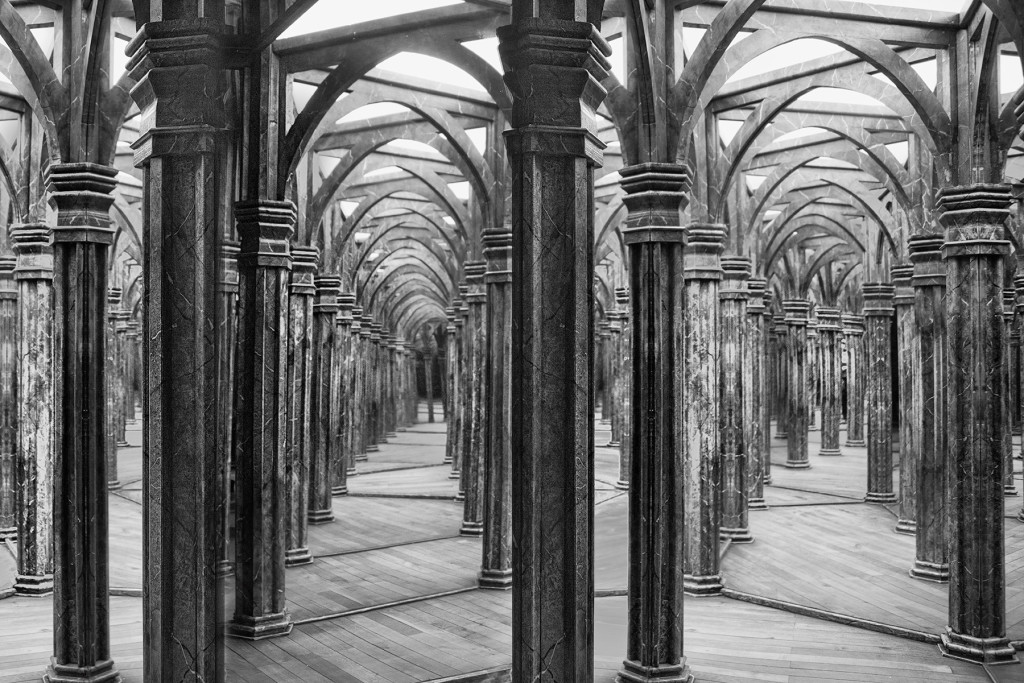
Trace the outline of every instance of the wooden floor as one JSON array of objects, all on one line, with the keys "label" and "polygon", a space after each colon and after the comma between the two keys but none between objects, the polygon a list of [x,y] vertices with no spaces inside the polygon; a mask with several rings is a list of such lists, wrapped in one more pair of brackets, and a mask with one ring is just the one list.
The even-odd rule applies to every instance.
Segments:
[{"label": "wooden floor", "polygon": [[[352,495],[334,499],[335,522],[310,528],[309,545],[317,559],[312,565],[287,569],[288,608],[297,622],[290,636],[256,643],[229,638],[225,655],[229,681],[444,681],[508,669],[511,653],[511,594],[474,589],[481,551],[480,538],[459,537],[462,507],[452,501],[458,483],[446,477],[451,468],[444,464],[444,424],[420,424],[394,438],[359,466],[349,483]],[[729,546],[722,563],[728,588],[933,633],[945,623],[945,587],[911,580],[906,573],[913,558],[913,538],[893,534],[894,515],[885,508],[862,503],[866,466],[864,449],[848,449],[842,458],[817,458],[817,433],[812,433],[811,470],[773,469],[775,484],[765,491],[771,509],[750,514],[755,544]],[[1024,666],[997,668],[990,677],[982,668],[939,657],[936,646],[727,598],[685,599],[685,651],[698,681],[909,681],[913,682],[1024,681]],[[595,607],[595,681],[613,681],[625,653],[627,569],[628,496],[613,487],[618,477],[617,449],[607,448],[608,428],[598,423],[596,439],[595,579],[599,597]],[[51,599],[11,598],[0,601],[0,683],[38,681],[52,649]],[[121,454],[121,490],[111,495],[111,549],[119,556],[110,582],[128,596],[141,585],[141,457],[136,426]],[[141,681],[141,600],[136,597],[111,597],[112,654],[126,682]],[[1008,613],[1012,634],[1024,634],[1024,525],[1008,521]],[[0,578],[13,577],[11,554],[0,548]],[[784,442],[775,441],[774,463],[784,461]],[[1008,514],[1016,514],[1020,498],[1008,502]]]}]

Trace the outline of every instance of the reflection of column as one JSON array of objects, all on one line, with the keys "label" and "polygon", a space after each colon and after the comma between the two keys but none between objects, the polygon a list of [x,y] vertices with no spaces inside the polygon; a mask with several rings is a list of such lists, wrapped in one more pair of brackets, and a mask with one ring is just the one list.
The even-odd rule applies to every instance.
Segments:
[{"label": "reflection of column", "polygon": [[16,523],[19,542],[18,565],[15,588],[20,595],[43,595],[53,592],[53,456],[54,444],[53,323],[52,295],[53,261],[47,226],[39,224],[16,224],[9,228],[17,259],[14,276],[18,286],[18,349],[16,501]]},{"label": "reflection of column", "polygon": [[[726,229],[719,225],[690,225],[687,230],[687,243],[683,253],[683,347],[684,351],[683,382],[684,410],[683,414],[684,502],[685,537],[683,558],[684,586],[688,593],[699,595],[719,594],[722,588],[718,548],[720,499],[718,411],[719,380],[718,295],[722,272],[720,260]],[[635,408],[633,413],[639,417],[644,414]]]},{"label": "reflection of column", "polygon": [[334,520],[332,497],[334,484],[332,473],[345,472],[345,467],[331,467],[343,459],[336,452],[340,445],[338,419],[342,411],[338,398],[340,373],[336,372],[336,365],[340,362],[336,357],[336,332],[339,307],[338,303],[341,281],[337,276],[321,275],[315,278],[316,294],[313,305],[311,361],[312,369],[308,448],[309,452],[309,500],[308,521],[312,524],[321,524]]},{"label": "reflection of column", "polygon": [[916,527],[916,505],[918,464],[921,448],[921,421],[914,398],[914,379],[920,376],[920,350],[916,340],[917,332],[914,313],[915,295],[911,282],[914,266],[905,264],[894,266],[891,270],[895,290],[894,307],[896,320],[897,342],[896,368],[899,391],[899,480],[900,484],[898,520],[895,529],[897,533],[914,534]]},{"label": "reflection of column", "polygon": [[17,487],[16,483],[18,434],[17,412],[19,355],[18,350],[19,339],[18,330],[18,285],[14,277],[17,260],[12,256],[0,256],[0,545],[7,539],[17,539],[16,509]]},{"label": "reflection of column", "polygon": [[884,283],[865,283],[864,288],[864,304],[865,328],[864,346],[866,377],[868,472],[866,501],[874,503],[895,503],[897,498],[893,490],[892,441],[892,390],[891,335],[894,289],[892,285]]},{"label": "reflection of column", "polygon": [[791,299],[783,301],[786,327],[786,371],[787,457],[785,468],[809,468],[808,447],[808,420],[809,408],[808,385],[806,377],[807,351],[807,333],[809,302],[805,300]]},{"label": "reflection of column", "polygon": [[1012,392],[1012,385],[1011,338],[1013,331],[1015,292],[1013,288],[1005,288],[1003,292],[1004,350],[1004,356],[1006,360],[1002,377],[1004,385],[1003,394],[1005,418],[1003,428],[1004,480],[1004,495],[1011,496],[1017,496],[1013,468],[1012,422],[1013,405],[1011,400]]},{"label": "reflection of column", "polygon": [[737,543],[752,542],[748,526],[747,453],[744,388],[749,386],[749,381],[744,382],[744,375],[749,372],[750,359],[746,348],[748,335],[747,302],[748,296],[747,283],[750,273],[750,262],[748,258],[731,256],[722,259],[723,277],[719,294],[719,341],[720,377],[719,408],[721,447],[721,514],[720,537]]},{"label": "reflection of column", "polygon": [[620,329],[618,366],[616,372],[620,436],[619,451],[619,477],[614,487],[621,490],[628,490],[631,473],[633,416],[632,411],[632,330],[629,309],[630,296],[628,288],[617,288],[615,294]]},{"label": "reflection of column", "polygon": [[864,447],[866,443],[864,435],[865,392],[864,361],[864,337],[865,324],[863,315],[842,314],[843,331],[847,349],[847,436],[845,447]]},{"label": "reflection of column", "polygon": [[747,281],[748,297],[745,324],[746,328],[743,371],[744,439],[747,449],[747,485],[749,509],[767,509],[764,498],[765,466],[769,456],[767,433],[770,428],[768,403],[765,398],[766,388],[766,368],[769,362],[765,331],[765,308],[764,301],[767,282],[760,278],[752,278]]},{"label": "reflection of column", "polygon": [[940,221],[947,231],[943,248],[947,277],[947,429],[949,512],[949,623],[939,646],[944,654],[974,661],[996,662],[1017,660],[1005,632],[1005,574],[1003,476],[1003,427],[1005,416],[1002,375],[1005,367],[1002,310],[1003,261],[1010,248],[1004,236],[1012,199],[1008,185],[978,185],[940,189],[937,201]]},{"label": "reflection of column", "polygon": [[487,296],[483,279],[488,265],[483,261],[465,263],[467,289],[466,302],[468,313],[464,330],[467,339],[466,380],[464,386],[469,396],[467,407],[468,440],[464,458],[465,492],[464,516],[460,531],[461,535],[479,535],[483,533],[484,499],[484,421],[486,406],[486,363],[487,359],[486,334],[487,314],[486,310]]},{"label": "reflection of column", "polygon": [[484,457],[483,474],[484,478],[483,555],[479,583],[481,588],[506,590],[512,586],[511,485],[511,459],[509,426],[511,406],[511,325],[512,313],[511,290],[511,263],[512,233],[503,229],[492,229],[483,232],[484,254],[487,260],[487,271],[484,276],[487,289],[486,324],[486,395]]},{"label": "reflection of column", "polygon": [[837,308],[818,307],[817,311],[821,377],[821,447],[818,454],[822,456],[841,456],[839,440],[841,409],[841,333],[840,312]]},{"label": "reflection of column", "polygon": [[949,576],[947,540],[947,456],[945,444],[946,436],[946,316],[945,289],[946,267],[942,260],[943,237],[936,235],[920,235],[909,238],[910,257],[914,268],[912,283],[915,291],[916,356],[920,361],[913,385],[914,414],[920,425],[920,452],[918,460],[916,510],[916,558],[910,573],[913,577],[934,581],[947,581]]}]

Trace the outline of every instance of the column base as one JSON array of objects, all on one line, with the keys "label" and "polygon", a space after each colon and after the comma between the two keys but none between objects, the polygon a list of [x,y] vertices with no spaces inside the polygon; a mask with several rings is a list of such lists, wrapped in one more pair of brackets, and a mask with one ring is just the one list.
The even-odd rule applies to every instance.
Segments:
[{"label": "column base", "polygon": [[354,462],[366,462],[368,461],[368,457],[365,452],[362,454],[356,455],[354,459]]},{"label": "column base", "polygon": [[234,575],[234,563],[228,560],[219,560],[216,566],[216,576],[219,578],[225,578]]},{"label": "column base", "polygon": [[53,594],[53,574],[37,575],[22,575],[18,574],[16,578],[14,586],[15,593],[20,596],[31,597],[41,597]]},{"label": "column base", "polygon": [[894,529],[896,533],[911,535],[916,535],[916,520],[899,519]]},{"label": "column base", "polygon": [[130,445],[127,441],[122,439],[116,442],[116,447],[121,448],[125,448],[130,447]]},{"label": "column base", "polygon": [[670,665],[646,666],[632,660],[625,660],[616,678],[617,683],[646,683],[656,681],[662,683],[690,683],[694,680],[688,666],[682,663]]},{"label": "column base", "polygon": [[465,499],[465,492],[460,490],[461,491],[458,491],[454,497],[454,501],[457,502],[463,502]]},{"label": "column base", "polygon": [[1016,517],[1018,521],[1023,522],[1024,522],[1024,507],[1022,507],[1018,512],[1017,516]]},{"label": "column base", "polygon": [[342,496],[348,494],[348,490],[347,485],[342,486],[336,486],[332,487],[331,492],[332,496]]},{"label": "column base", "polygon": [[51,663],[43,677],[44,683],[114,683],[122,680],[120,674],[115,668],[112,660],[103,660],[91,666],[81,667],[73,665],[57,664],[51,656]]},{"label": "column base", "polygon": [[387,431],[385,435],[385,439],[389,439],[396,438],[397,436],[397,432],[393,431]]},{"label": "column base", "polygon": [[404,427],[398,427],[396,431],[400,433],[401,432],[406,432],[408,428]]},{"label": "column base", "polygon": [[318,525],[333,522],[335,518],[332,509],[328,508],[329,509],[317,510],[310,510],[307,515],[307,523],[314,525]]},{"label": "column base", "polygon": [[[379,447],[376,443],[368,446],[366,450],[367,453],[374,452],[379,452]],[[356,461],[364,460],[368,459],[366,453],[356,457]]]},{"label": "column base", "polygon": [[811,467],[809,461],[791,461],[787,460],[783,465],[785,467],[791,469],[807,469]]},{"label": "column base", "polygon": [[770,474],[766,474],[763,480],[763,484],[766,485],[771,485],[773,482],[772,478]]},{"label": "column base", "polygon": [[949,579],[949,571],[948,564],[933,563],[920,560],[915,560],[914,566],[910,569],[909,574],[912,578],[938,583],[948,583]]},{"label": "column base", "polygon": [[[356,476],[358,473],[357,469],[354,466],[347,469],[346,470],[346,477]],[[342,487],[333,487],[336,488],[344,488]]]},{"label": "column base", "polygon": [[16,594],[13,587],[7,587],[0,590],[0,600],[2,600],[13,596]]},{"label": "column base", "polygon": [[628,491],[630,487],[629,481],[621,480],[621,479],[614,483],[614,488],[619,490]]},{"label": "column base", "polygon": [[442,464],[445,464],[450,465],[453,461],[451,457],[445,457],[442,462]]},{"label": "column base", "polygon": [[479,587],[482,589],[495,590],[511,590],[513,583],[513,577],[511,568],[505,570],[483,569],[479,575]]},{"label": "column base", "polygon": [[452,480],[456,480],[461,478],[461,472],[458,470],[452,470],[448,476],[448,479]]},{"label": "column base", "polygon": [[777,431],[775,435],[776,440],[777,439],[782,439],[784,440],[788,438],[788,434],[786,432],[778,431]]},{"label": "column base", "polygon": [[825,448],[821,448],[818,453],[819,456],[833,457],[842,455],[841,449],[837,448],[831,448],[827,449]]},{"label": "column base", "polygon": [[481,536],[483,532],[483,526],[482,522],[470,522],[464,521],[461,526],[459,534],[463,536]]},{"label": "column base", "polygon": [[719,536],[720,540],[730,540],[735,544],[752,543],[754,539],[747,528],[728,528],[722,527],[719,531]]},{"label": "column base", "polygon": [[688,575],[684,575],[683,584],[684,593],[696,597],[707,597],[720,595],[724,587],[721,581],[721,575],[700,576]]},{"label": "column base", "polygon": [[884,504],[896,503],[898,499],[894,493],[890,493],[868,492],[866,495],[864,500],[869,503]]},{"label": "column base", "polygon": [[285,558],[285,567],[291,567],[305,565],[313,563],[313,557],[307,547],[286,550]]},{"label": "column base", "polygon": [[1004,484],[1003,490],[1004,496],[1017,496],[1018,494],[1015,484]]},{"label": "column base", "polygon": [[290,615],[286,612],[280,612],[259,617],[247,616],[235,616],[228,626],[228,635],[248,640],[258,640],[287,635],[291,632],[293,625]]},{"label": "column base", "polygon": [[118,490],[122,487],[122,483],[118,480],[114,480],[112,481],[108,481],[107,485],[108,491]]},{"label": "column base", "polygon": [[857,440],[853,439],[847,439],[845,446],[848,447],[856,447],[861,448],[866,447],[866,441],[862,439]]},{"label": "column base", "polygon": [[973,663],[992,665],[1016,663],[1017,659],[1016,652],[1006,637],[978,638],[953,632],[947,625],[945,633],[941,634],[941,642],[938,649],[944,656]]},{"label": "column base", "polygon": [[17,527],[4,527],[0,529],[0,544],[8,540],[15,542],[17,541]]},{"label": "column base", "polygon": [[769,507],[763,497],[759,498],[750,498],[748,501],[748,510],[765,510]]}]

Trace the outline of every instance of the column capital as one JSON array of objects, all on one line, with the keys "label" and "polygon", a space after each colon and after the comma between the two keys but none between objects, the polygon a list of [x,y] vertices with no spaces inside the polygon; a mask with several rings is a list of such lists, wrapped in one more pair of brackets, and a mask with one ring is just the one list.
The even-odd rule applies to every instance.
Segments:
[{"label": "column capital", "polygon": [[487,271],[484,277],[486,283],[511,283],[512,275],[511,267],[512,245],[512,232],[508,229],[502,227],[489,229],[482,231],[483,253],[487,263]]},{"label": "column capital", "polygon": [[913,265],[912,285],[916,287],[933,286],[945,286],[946,268],[943,262],[942,251],[944,240],[943,236],[936,234],[929,235],[924,234],[911,236],[908,241],[910,259]]},{"label": "column capital", "polygon": [[864,316],[856,314],[844,313],[841,316],[844,334],[855,336],[860,336],[864,334],[865,328],[865,323]]},{"label": "column capital", "polygon": [[746,302],[749,297],[747,282],[751,272],[751,263],[749,258],[730,255],[721,258],[723,278],[719,292],[719,300],[741,300]]},{"label": "column capital", "polygon": [[220,246],[220,269],[219,278],[220,291],[227,293],[233,293],[238,291],[239,284],[238,265],[238,261],[240,250],[238,241],[224,241]]},{"label": "column capital", "polygon": [[117,185],[117,170],[107,166],[91,163],[64,163],[51,165],[46,171],[45,184],[49,201],[57,211],[57,221],[50,233],[51,242],[90,242],[102,244],[113,244],[115,231],[111,223],[109,210],[113,202],[112,192]]},{"label": "column capital", "polygon": [[863,312],[865,316],[890,316],[894,314],[893,303],[895,293],[895,287],[887,283],[867,283],[863,284],[864,302]]},{"label": "column capital", "polygon": [[719,224],[693,223],[686,227],[686,245],[683,252],[683,279],[701,279],[718,280],[722,278],[721,256],[727,235],[727,227]]},{"label": "column capital", "polygon": [[749,298],[747,310],[750,315],[760,315],[765,313],[766,309],[765,301],[767,290],[767,280],[760,278],[751,278],[747,280],[747,289]]},{"label": "column capital", "polygon": [[466,295],[466,299],[467,303],[486,303],[486,292],[484,288],[485,279],[485,275],[487,271],[487,262],[484,260],[466,261],[464,265],[465,278],[467,290]]},{"label": "column capital", "polygon": [[109,286],[107,292],[108,316],[112,316],[115,310],[120,306],[122,299],[122,288],[115,286]]},{"label": "column capital", "polygon": [[899,306],[903,305],[910,306],[914,305],[915,296],[912,284],[912,280],[914,272],[914,264],[905,263],[892,266],[890,271],[894,287],[894,305]]},{"label": "column capital", "polygon": [[818,321],[817,328],[820,331],[837,332],[842,332],[841,315],[839,308],[819,306],[816,311]]},{"label": "column capital", "polygon": [[[361,336],[362,316],[362,309],[359,305],[354,305],[351,310],[351,332],[354,336],[358,335]],[[352,294],[353,299],[354,301],[354,294]],[[344,293],[342,296],[346,296]]]},{"label": "column capital", "polygon": [[964,255],[1004,255],[1009,253],[1010,242],[1005,239],[1005,224],[1011,214],[1010,207],[1013,200],[1010,184],[975,184],[964,186],[944,188],[937,193],[936,206],[939,221],[946,230],[946,240],[943,251],[945,257]]},{"label": "column capital", "polygon": [[319,260],[319,250],[315,247],[298,245],[290,247],[291,263],[291,275],[289,285],[289,293],[295,295],[314,295],[316,291],[315,284],[316,272]]},{"label": "column capital", "polygon": [[1016,291],[1013,287],[1003,288],[1003,315],[1005,320],[1012,322],[1015,313]]},{"label": "column capital", "polygon": [[39,279],[52,280],[54,268],[53,261],[53,252],[50,242],[49,234],[50,230],[49,226],[39,223],[29,223],[25,224],[12,224],[9,229],[11,242],[17,258],[17,262],[14,272],[15,279]]},{"label": "column capital", "polygon": [[17,264],[17,258],[11,255],[0,256],[0,299],[17,299],[17,286],[15,278],[15,271]]},{"label": "column capital", "polygon": [[369,326],[370,330],[370,340],[375,344],[380,345],[382,337],[383,324],[379,322],[371,322]]},{"label": "column capital", "polygon": [[644,163],[620,168],[620,184],[625,192],[623,201],[628,211],[624,226],[621,231],[625,244],[656,242],[686,243],[686,230],[680,223],[680,207],[687,201],[692,182],[690,169],[686,165],[663,163]]},{"label": "column capital", "polygon": [[335,314],[339,312],[340,306],[340,300],[341,278],[334,275],[319,275],[314,277],[314,283],[316,292],[313,307],[313,313]]},{"label": "column capital", "polygon": [[340,277],[339,279],[338,312],[336,319],[336,324],[340,326],[351,326],[354,321],[353,312],[356,300],[355,294],[351,292],[340,292]]},{"label": "column capital", "polygon": [[289,240],[293,232],[296,219],[296,210],[293,202],[262,199],[236,202],[234,209],[237,230],[241,238],[239,263],[247,262],[264,267],[291,268],[291,261]]},{"label": "column capital", "polygon": [[787,325],[794,326],[806,326],[809,322],[810,302],[802,299],[787,299],[782,302],[784,314],[784,321]]}]

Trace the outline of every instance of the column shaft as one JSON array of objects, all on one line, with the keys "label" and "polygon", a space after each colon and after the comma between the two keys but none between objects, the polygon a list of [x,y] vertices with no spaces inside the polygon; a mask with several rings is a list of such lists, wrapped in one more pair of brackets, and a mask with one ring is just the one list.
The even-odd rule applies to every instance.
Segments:
[{"label": "column shaft", "polygon": [[899,393],[899,479],[900,483],[898,520],[895,529],[899,533],[914,534],[916,529],[916,505],[918,465],[921,449],[921,420],[916,411],[917,405],[913,398],[915,377],[920,377],[920,351],[916,342],[917,328],[914,314],[915,296],[912,286],[913,265],[901,265],[892,267],[893,282],[896,288],[894,300],[898,353],[896,358]]},{"label": "column shaft", "polygon": [[313,323],[311,361],[312,365],[309,446],[310,456],[308,521],[313,524],[327,523],[334,519],[332,498],[334,481],[333,476],[338,470],[336,462],[343,459],[334,451],[340,446],[338,418],[342,411],[339,401],[339,374],[334,367],[338,364],[336,339],[341,279],[335,276],[321,275],[315,279],[316,295],[313,306]]},{"label": "column shaft", "polygon": [[849,447],[863,447],[867,444],[864,437],[865,395],[864,338],[865,323],[862,315],[843,314],[842,319],[847,348],[847,439],[845,445]]},{"label": "column shaft", "polygon": [[[17,474],[18,466],[18,380],[19,358],[18,299],[18,285],[14,273],[17,261],[14,256],[0,256],[0,542],[17,539],[16,513],[18,492]],[[5,586],[0,592],[9,591]]]},{"label": "column shaft", "polygon": [[752,542],[748,522],[748,476],[744,388],[750,384],[744,381],[744,373],[749,373],[747,304],[749,294],[746,286],[750,273],[750,259],[735,256],[722,259],[724,277],[719,294],[719,350],[721,381],[719,394],[720,408],[722,511],[720,537],[738,543]]},{"label": "column shaft", "polygon": [[765,509],[764,491],[766,464],[770,454],[770,426],[766,393],[766,368],[770,362],[766,345],[764,298],[767,282],[759,277],[748,280],[748,296],[744,355],[747,360],[743,365],[743,419],[745,427],[744,441],[747,446],[746,475],[749,509]]},{"label": "column shaft", "polygon": [[821,445],[819,456],[841,456],[839,439],[841,414],[841,376],[842,368],[840,347],[842,330],[839,309],[818,306],[817,310],[821,377]]},{"label": "column shaft", "polygon": [[786,334],[786,409],[787,457],[784,467],[801,469],[810,467],[808,454],[809,406],[809,394],[807,378],[807,333],[809,302],[797,299],[790,299],[783,302],[785,312]]},{"label": "column shaft", "polygon": [[866,375],[867,432],[868,464],[866,501],[874,503],[895,503],[897,499],[893,489],[892,436],[892,386],[891,333],[894,289],[892,285],[881,283],[869,283],[864,285],[864,313],[866,321],[864,342]]},{"label": "column shaft", "polygon": [[616,374],[616,389],[618,396],[618,413],[620,417],[619,462],[619,477],[615,485],[617,489],[628,490],[631,475],[633,418],[632,411],[632,360],[633,356],[632,343],[632,328],[630,314],[630,296],[628,288],[618,288],[615,293],[617,305],[617,315],[621,329],[619,341],[620,349]]},{"label": "column shaft", "polygon": [[462,535],[480,535],[483,531],[484,501],[484,427],[486,392],[486,351],[487,293],[484,288],[484,276],[487,266],[485,261],[465,263],[466,279],[468,288],[466,299],[468,314],[464,331],[466,335],[468,348],[465,389],[468,395],[467,418],[468,436],[464,460],[465,490],[464,518],[460,531]]},{"label": "column shaft", "polygon": [[1013,384],[1012,352],[1011,338],[1013,331],[1015,291],[1012,287],[1003,289],[1004,353],[1005,362],[1002,377],[1004,385],[1003,394],[1005,418],[1003,426],[1004,487],[1004,495],[1011,496],[1017,495],[1014,477],[1012,435],[1013,437],[1013,414],[1012,391]]}]

